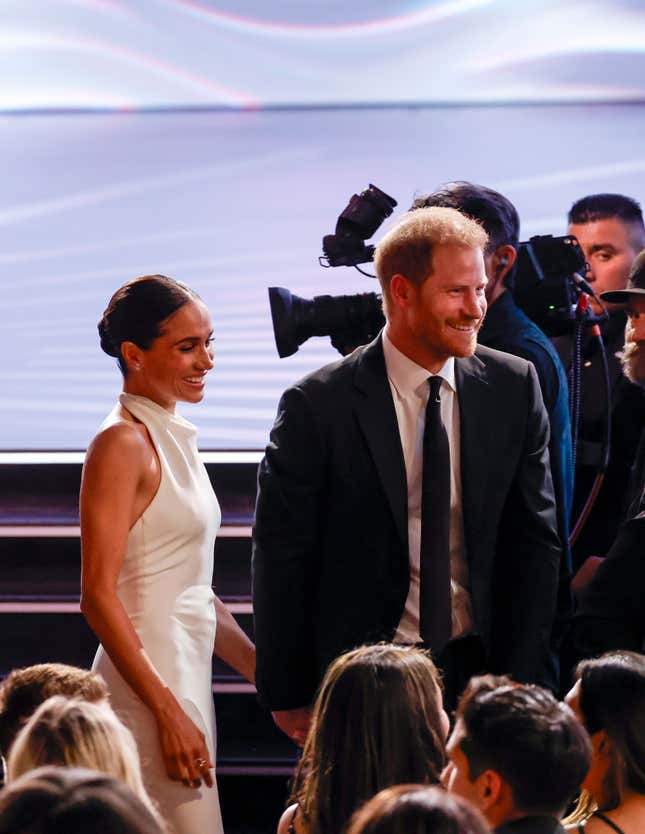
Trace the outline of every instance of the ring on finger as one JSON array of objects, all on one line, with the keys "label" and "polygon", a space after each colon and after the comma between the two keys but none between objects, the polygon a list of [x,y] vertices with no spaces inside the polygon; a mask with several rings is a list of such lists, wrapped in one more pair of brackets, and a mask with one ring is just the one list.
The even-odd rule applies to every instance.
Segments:
[{"label": "ring on finger", "polygon": [[206,766],[207,765],[207,761],[203,758],[199,758],[195,760],[195,764],[196,766],[199,770],[203,770]]}]

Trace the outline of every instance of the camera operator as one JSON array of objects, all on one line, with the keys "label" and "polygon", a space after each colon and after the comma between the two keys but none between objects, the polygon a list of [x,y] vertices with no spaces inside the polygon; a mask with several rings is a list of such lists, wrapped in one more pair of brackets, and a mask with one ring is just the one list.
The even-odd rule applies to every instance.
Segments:
[{"label": "camera operator", "polygon": [[517,305],[511,295],[516,262],[520,223],[518,214],[512,203],[500,193],[486,187],[462,181],[445,184],[432,193],[415,199],[411,210],[429,206],[452,207],[481,223],[490,238],[484,258],[487,279],[486,294],[488,310],[479,334],[479,342],[489,347],[519,356],[532,362],[536,369],[550,424],[549,451],[557,512],[559,537],[563,546],[557,616],[554,632],[556,646],[570,618],[572,609],[570,591],[571,564],[568,544],[570,515],[573,492],[573,468],[567,379],[561,361],[546,335],[526,315]]},{"label": "camera operator", "polygon": [[[580,593],[579,608],[574,621],[574,635],[577,649],[582,657],[594,656],[608,650],[627,649],[642,651],[645,638],[645,607],[643,603],[643,589],[645,585],[645,427],[643,427],[627,496],[627,510],[613,545],[590,582]],[[603,293],[603,300],[625,303],[628,318],[625,334],[625,348],[621,359],[625,376],[645,395],[645,249],[634,262],[626,290]]]},{"label": "camera operator", "polygon": [[[623,376],[618,355],[623,348],[626,317],[623,305],[609,303],[609,319],[599,323],[607,355],[611,399],[611,452],[609,464],[599,496],[573,549],[573,569],[578,570],[588,557],[605,555],[614,540],[619,520],[625,510],[626,490],[642,426],[645,420],[645,409],[642,391]],[[619,194],[597,194],[584,197],[573,204],[568,216],[569,232],[578,239],[588,263],[587,279],[596,293],[624,290],[634,258],[645,245],[645,230],[641,208],[635,200]],[[607,407],[604,395],[604,372],[597,340],[588,333],[582,343],[582,395],[572,517],[577,519],[590,492],[600,464],[604,421]],[[552,340],[566,368],[571,364],[572,337],[564,336]],[[590,575],[595,560],[592,559],[573,584],[581,586]],[[595,300],[591,304],[595,313],[601,313],[601,308]]]}]

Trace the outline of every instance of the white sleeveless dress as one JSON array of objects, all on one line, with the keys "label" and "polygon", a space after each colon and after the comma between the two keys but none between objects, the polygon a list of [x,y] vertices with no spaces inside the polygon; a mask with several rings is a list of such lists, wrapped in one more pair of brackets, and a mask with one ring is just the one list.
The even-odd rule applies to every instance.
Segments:
[{"label": "white sleeveless dress", "polygon": [[[158,454],[161,470],[160,487],[148,507],[129,532],[124,562],[118,581],[117,592],[150,659],[187,714],[204,733],[214,765],[216,753],[215,720],[211,684],[211,664],[216,628],[216,618],[212,586],[214,540],[221,521],[221,512],[203,463],[198,456],[195,427],[183,418],[170,413],[147,398],[124,393],[120,395],[120,404],[145,425]],[[101,645],[92,667],[106,679],[113,707],[134,735],[139,748],[146,787],[175,834],[221,834],[222,826],[217,787],[189,788],[169,778],[165,772],[156,723],[152,714],[121,676]]]}]

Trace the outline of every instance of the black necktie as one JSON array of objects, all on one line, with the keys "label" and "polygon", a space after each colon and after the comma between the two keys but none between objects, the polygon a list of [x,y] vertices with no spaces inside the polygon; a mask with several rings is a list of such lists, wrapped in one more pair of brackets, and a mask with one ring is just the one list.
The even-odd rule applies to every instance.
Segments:
[{"label": "black necktie", "polygon": [[451,637],[450,562],[449,545],[450,489],[450,454],[448,437],[440,415],[440,395],[441,377],[434,376],[429,378],[430,392],[427,406],[423,444],[423,465],[421,515],[420,574],[420,637],[431,648],[436,658]]}]

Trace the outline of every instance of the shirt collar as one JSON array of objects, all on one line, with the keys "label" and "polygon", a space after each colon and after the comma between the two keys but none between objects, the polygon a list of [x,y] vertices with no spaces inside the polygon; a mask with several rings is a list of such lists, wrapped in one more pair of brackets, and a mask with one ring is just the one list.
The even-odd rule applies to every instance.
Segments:
[{"label": "shirt collar", "polygon": [[384,330],[382,336],[383,347],[387,376],[400,396],[405,397],[417,392],[427,381],[430,376],[439,376],[456,392],[454,357],[449,357],[436,374],[430,374],[427,369],[419,365],[395,347]]}]

